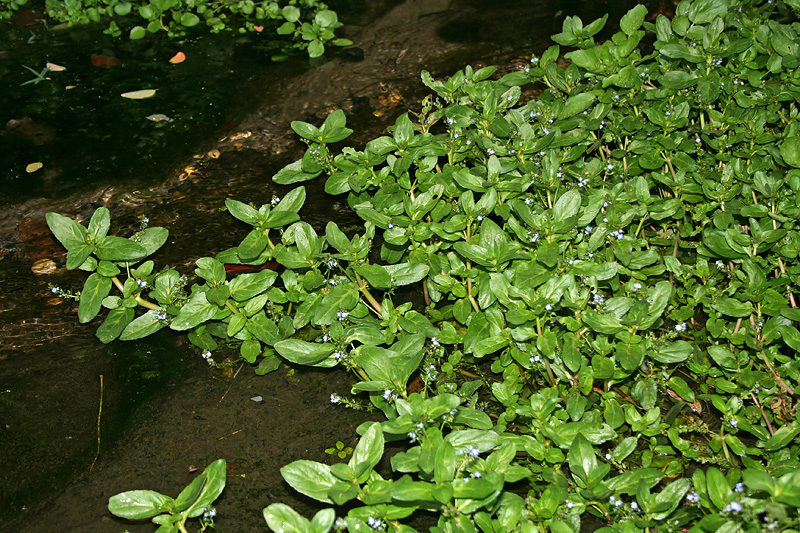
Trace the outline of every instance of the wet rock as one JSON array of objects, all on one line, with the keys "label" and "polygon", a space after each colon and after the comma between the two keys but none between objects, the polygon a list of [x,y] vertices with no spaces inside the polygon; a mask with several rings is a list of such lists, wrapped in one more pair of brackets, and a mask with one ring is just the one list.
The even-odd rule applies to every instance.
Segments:
[{"label": "wet rock", "polygon": [[349,47],[341,50],[339,54],[338,59],[342,62],[360,62],[364,60],[364,52],[361,48],[357,47]]},{"label": "wet rock", "polygon": [[50,275],[56,272],[58,268],[55,262],[52,259],[46,258],[35,261],[31,268],[32,272],[37,275]]},{"label": "wet rock", "polygon": [[40,122],[35,121],[29,117],[25,117],[20,119],[12,119],[7,122],[0,135],[7,136],[15,136],[30,141],[35,145],[40,146],[51,142],[56,136],[56,128]]}]

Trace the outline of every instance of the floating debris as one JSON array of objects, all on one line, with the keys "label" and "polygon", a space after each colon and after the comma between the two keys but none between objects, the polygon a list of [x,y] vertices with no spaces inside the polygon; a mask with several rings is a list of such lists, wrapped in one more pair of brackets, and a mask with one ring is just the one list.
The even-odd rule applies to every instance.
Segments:
[{"label": "floating debris", "polygon": [[123,93],[120,95],[124,98],[133,99],[142,99],[149,98],[155,95],[157,89],[145,89]]},{"label": "floating debris", "polygon": [[157,114],[152,114],[146,117],[149,120],[155,122],[171,122],[174,120],[164,114],[159,113]]}]

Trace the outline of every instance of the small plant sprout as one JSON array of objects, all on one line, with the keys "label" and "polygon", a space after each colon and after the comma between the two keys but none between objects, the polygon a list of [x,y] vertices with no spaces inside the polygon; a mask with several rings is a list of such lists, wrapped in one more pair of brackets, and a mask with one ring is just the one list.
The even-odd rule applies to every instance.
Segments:
[{"label": "small plant sprout", "polygon": [[325,453],[332,455],[337,455],[340,459],[344,459],[353,452],[353,448],[349,446],[346,447],[342,441],[337,441],[334,446],[325,449]]}]

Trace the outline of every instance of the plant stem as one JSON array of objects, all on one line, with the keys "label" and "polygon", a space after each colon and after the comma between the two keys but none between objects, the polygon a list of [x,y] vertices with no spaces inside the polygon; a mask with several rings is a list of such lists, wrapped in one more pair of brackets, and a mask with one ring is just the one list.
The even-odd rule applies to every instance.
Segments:
[{"label": "plant stem", "polygon": [[354,272],[356,277],[357,283],[359,290],[364,296],[373,308],[379,317],[382,312],[382,308],[381,304],[377,301],[367,288],[367,284],[361,277],[358,272]]},{"label": "plant stem", "polygon": [[97,419],[97,447],[95,456],[92,463],[90,467],[91,472],[99,456],[101,443],[100,426],[102,410],[103,400],[103,392],[104,388],[103,383],[103,374],[99,374],[100,382],[100,394],[99,407]]},{"label": "plant stem", "polygon": [[[137,303],[141,306],[153,310],[161,307],[143,298],[139,295],[135,295],[134,297]],[[111,278],[114,284],[120,291],[124,293],[124,287],[121,281],[115,276]]]}]

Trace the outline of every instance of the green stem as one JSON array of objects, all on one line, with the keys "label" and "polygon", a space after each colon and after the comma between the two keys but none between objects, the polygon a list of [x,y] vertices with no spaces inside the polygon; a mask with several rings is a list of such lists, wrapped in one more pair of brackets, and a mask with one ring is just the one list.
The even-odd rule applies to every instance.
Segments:
[{"label": "green stem", "polygon": [[239,312],[237,308],[229,301],[231,300],[226,300],[226,306],[235,314],[239,314]]},{"label": "green stem", "polygon": [[[134,298],[138,305],[152,310],[161,308],[162,307],[147,300],[146,300],[139,295],[135,295]],[[111,278],[114,284],[120,291],[124,293],[124,287],[121,281],[115,276]]]},{"label": "green stem", "polygon": [[359,290],[362,294],[373,307],[376,313],[380,316],[382,312],[382,308],[381,304],[377,301],[367,288],[367,284],[360,276],[357,271],[355,274]]}]

